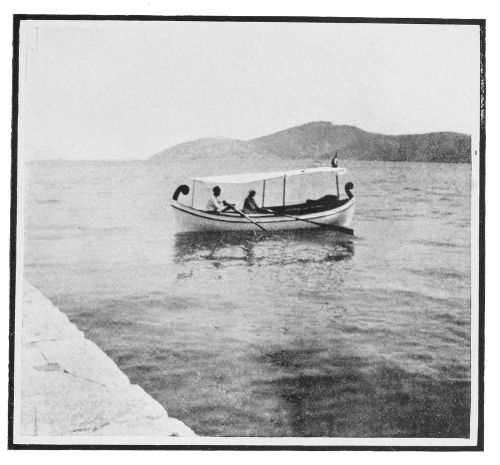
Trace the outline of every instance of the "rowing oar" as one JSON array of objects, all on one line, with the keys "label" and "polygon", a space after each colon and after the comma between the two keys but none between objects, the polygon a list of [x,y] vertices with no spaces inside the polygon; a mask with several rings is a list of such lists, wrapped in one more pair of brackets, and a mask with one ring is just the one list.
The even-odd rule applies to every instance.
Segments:
[{"label": "rowing oar", "polygon": [[310,220],[291,215],[282,213],[278,214],[272,210],[264,209],[264,210],[277,216],[283,216],[287,217],[292,218],[298,221],[303,221],[315,225],[319,227],[337,230],[346,234],[353,235],[355,230],[340,226],[320,223]]},{"label": "rowing oar", "polygon": [[234,206],[228,203],[226,203],[226,207],[227,206],[243,217],[245,218],[256,226],[258,227],[268,234],[272,234],[269,231],[259,224],[252,219],[247,215],[238,209]]}]

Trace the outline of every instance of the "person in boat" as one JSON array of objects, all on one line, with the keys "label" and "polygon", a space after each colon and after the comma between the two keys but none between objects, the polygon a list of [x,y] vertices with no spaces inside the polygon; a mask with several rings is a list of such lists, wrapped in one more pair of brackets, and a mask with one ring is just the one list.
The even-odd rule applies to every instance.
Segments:
[{"label": "person in boat", "polygon": [[254,198],[256,194],[256,191],[252,190],[250,190],[248,195],[245,199],[244,201],[243,212],[246,213],[256,213],[261,211],[261,210],[258,206]]},{"label": "person in boat", "polygon": [[333,168],[337,168],[338,166],[338,161],[337,152],[335,152],[334,156],[331,161],[331,165]]},{"label": "person in boat", "polygon": [[231,204],[229,204],[225,201],[220,198],[221,193],[221,189],[219,186],[215,186],[212,190],[213,192],[207,204],[206,210],[211,211],[222,212],[226,211],[231,208]]}]

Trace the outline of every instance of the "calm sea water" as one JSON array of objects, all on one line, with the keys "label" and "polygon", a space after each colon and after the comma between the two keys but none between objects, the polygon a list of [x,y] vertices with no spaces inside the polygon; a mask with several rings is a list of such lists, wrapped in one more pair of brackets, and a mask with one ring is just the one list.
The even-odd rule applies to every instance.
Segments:
[{"label": "calm sea water", "polygon": [[[184,173],[207,174],[207,170],[194,163],[161,167],[139,162],[36,162],[27,165],[25,276],[115,361],[134,383],[138,383],[169,411],[202,435],[243,436],[326,436],[463,437],[469,434],[470,376],[470,165],[349,161],[345,164],[349,171],[341,182],[354,181],[357,207],[354,223],[355,237],[324,231],[282,234],[266,238],[261,235],[177,235],[168,201]],[[317,182],[289,189],[291,198],[301,192],[319,194]],[[225,190],[227,198],[242,199],[243,193]],[[297,161],[294,165],[311,166],[312,161]],[[199,200],[204,203],[206,192],[199,191]],[[269,202],[275,194],[269,186]]]}]

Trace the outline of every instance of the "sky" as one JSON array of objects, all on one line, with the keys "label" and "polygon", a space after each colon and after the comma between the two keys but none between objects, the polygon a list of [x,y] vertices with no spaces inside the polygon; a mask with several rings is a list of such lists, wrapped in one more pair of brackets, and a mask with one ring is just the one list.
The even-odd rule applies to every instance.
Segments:
[{"label": "sky", "polygon": [[145,159],[172,145],[204,137],[226,137],[246,140],[312,121],[325,121],[356,126],[368,131],[390,134],[404,134],[437,131],[454,131],[474,135],[478,129],[479,65],[479,30],[478,26],[358,24],[70,21],[31,21],[22,23],[20,55],[20,141],[29,159]]}]

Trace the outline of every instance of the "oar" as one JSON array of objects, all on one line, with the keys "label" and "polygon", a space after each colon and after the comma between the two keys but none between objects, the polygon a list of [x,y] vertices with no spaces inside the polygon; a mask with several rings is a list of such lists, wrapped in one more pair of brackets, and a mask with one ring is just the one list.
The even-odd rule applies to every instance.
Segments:
[{"label": "oar", "polygon": [[272,234],[269,231],[259,224],[252,219],[247,215],[238,209],[234,206],[228,203],[226,203],[226,207],[227,206],[255,225],[268,234]]},{"label": "oar", "polygon": [[272,210],[264,209],[264,210],[277,216],[283,216],[287,217],[292,218],[298,221],[303,221],[308,223],[313,224],[319,227],[332,229],[337,230],[346,234],[353,235],[355,230],[348,228],[344,227],[335,225],[329,225],[321,223],[291,215],[282,213],[277,213]]}]

